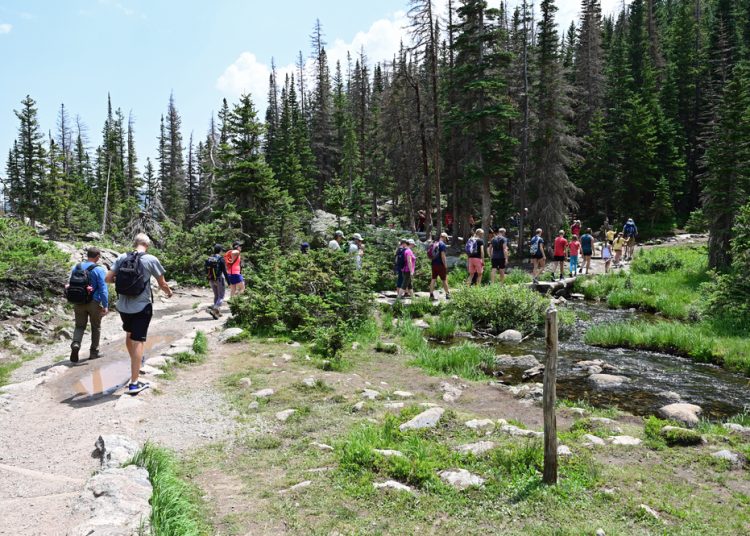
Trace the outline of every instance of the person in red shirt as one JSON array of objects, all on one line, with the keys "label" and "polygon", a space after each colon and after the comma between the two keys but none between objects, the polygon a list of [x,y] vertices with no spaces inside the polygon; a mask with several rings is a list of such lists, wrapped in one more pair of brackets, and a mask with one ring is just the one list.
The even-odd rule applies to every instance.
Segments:
[{"label": "person in red shirt", "polygon": [[554,261],[559,263],[560,277],[561,282],[564,278],[564,266],[566,251],[568,245],[568,241],[564,236],[566,231],[560,230],[557,237],[554,242]]},{"label": "person in red shirt", "polygon": [[574,277],[577,273],[579,256],[581,245],[578,236],[574,235],[571,240],[569,244],[569,263],[570,277]]}]

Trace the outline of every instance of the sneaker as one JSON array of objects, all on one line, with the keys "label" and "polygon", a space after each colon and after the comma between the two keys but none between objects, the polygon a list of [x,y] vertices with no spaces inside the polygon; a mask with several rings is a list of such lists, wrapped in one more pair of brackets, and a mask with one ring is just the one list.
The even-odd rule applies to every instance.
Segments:
[{"label": "sneaker", "polygon": [[533,284],[535,284],[535,285],[539,283],[538,279],[535,276],[533,279]]},{"label": "sneaker", "polygon": [[430,293],[429,298],[429,299],[434,301],[436,299],[433,293]]},{"label": "sneaker", "polygon": [[445,293],[445,300],[450,300],[450,293]]},{"label": "sneaker", "polygon": [[89,360],[92,360],[97,359],[101,357],[101,355],[99,352],[99,350],[95,350],[91,349],[89,353]]},{"label": "sneaker", "polygon": [[76,363],[79,361],[79,357],[80,343],[78,342],[73,342],[71,345],[71,349],[70,360],[72,363]]},{"label": "sneaker", "polygon": [[211,316],[214,319],[218,319],[218,315],[217,310],[213,307],[209,307],[208,306],[207,311]]},{"label": "sneaker", "polygon": [[126,392],[131,395],[135,395],[148,388],[150,384],[139,381],[138,382],[129,384]]}]

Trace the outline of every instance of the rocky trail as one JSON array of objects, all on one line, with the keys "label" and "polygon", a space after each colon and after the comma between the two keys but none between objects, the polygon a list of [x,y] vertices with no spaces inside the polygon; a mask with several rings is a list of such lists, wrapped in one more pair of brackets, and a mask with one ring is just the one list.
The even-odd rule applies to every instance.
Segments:
[{"label": "rocky trail", "polygon": [[[118,314],[109,314],[103,321],[101,359],[89,362],[85,350],[81,352],[81,361],[74,365],[68,361],[69,341],[61,342],[44,348],[42,355],[26,363],[13,374],[12,383],[0,389],[0,490],[0,533],[14,536],[72,534],[91,515],[83,508],[77,508],[86,481],[101,463],[91,455],[99,435],[117,434],[129,437],[139,444],[151,440],[178,451],[227,436],[233,428],[232,412],[214,386],[221,369],[215,360],[208,359],[201,367],[187,368],[166,385],[159,385],[158,377],[147,377],[153,386],[136,397],[115,393],[90,396],[80,393],[82,384],[107,386],[127,379],[127,355]],[[204,310],[210,299],[210,291],[202,289],[179,290],[171,300],[157,297],[146,352],[146,358],[184,351],[198,329],[210,334],[227,319],[214,320]],[[84,350],[88,342],[88,332],[83,343]]]}]

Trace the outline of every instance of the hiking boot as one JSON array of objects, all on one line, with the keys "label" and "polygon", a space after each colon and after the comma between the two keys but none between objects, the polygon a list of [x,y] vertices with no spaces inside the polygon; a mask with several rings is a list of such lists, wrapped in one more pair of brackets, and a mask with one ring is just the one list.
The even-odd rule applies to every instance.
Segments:
[{"label": "hiking boot", "polygon": [[94,350],[93,348],[89,353],[89,360],[92,360],[97,359],[101,357],[101,355],[98,349]]},{"label": "hiking boot", "polygon": [[445,300],[450,300],[450,293],[447,293],[446,291],[445,296]]},{"label": "hiking boot", "polygon": [[135,395],[148,388],[150,384],[139,381],[135,383],[130,383],[127,388],[126,392],[131,395]]},{"label": "hiking boot", "polygon": [[430,293],[429,298],[430,300],[434,301],[436,299],[433,293]]},{"label": "hiking boot", "polygon": [[535,276],[533,279],[533,284],[537,285],[539,282],[537,278]]},{"label": "hiking boot", "polygon": [[217,319],[218,317],[218,315],[216,309],[212,307],[208,307],[207,310],[207,312],[213,317],[211,318]]},{"label": "hiking boot", "polygon": [[73,342],[71,345],[71,349],[70,360],[72,363],[76,363],[79,361],[79,357],[80,343],[78,342]]}]

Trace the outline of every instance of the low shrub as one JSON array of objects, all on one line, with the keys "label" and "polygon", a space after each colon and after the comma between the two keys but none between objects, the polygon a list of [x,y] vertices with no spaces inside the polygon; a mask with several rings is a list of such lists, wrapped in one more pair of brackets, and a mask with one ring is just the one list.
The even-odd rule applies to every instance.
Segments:
[{"label": "low shrub", "polygon": [[[365,232],[366,245],[363,260],[363,271],[367,273],[371,287],[374,291],[396,290],[397,275],[394,271],[395,254],[400,238],[412,238],[417,240],[417,235],[408,236],[395,230],[369,227]],[[412,249],[417,258],[415,274],[413,282],[415,291],[424,291],[428,290],[431,274],[431,262],[426,254],[426,250],[418,240],[416,246]]]},{"label": "low shrub", "polygon": [[708,231],[708,221],[702,209],[697,209],[691,212],[685,225],[685,230],[689,233],[704,233]]},{"label": "low shrub", "polygon": [[487,330],[496,333],[500,333],[508,329],[514,329],[524,333],[539,332],[544,325],[546,311],[550,304],[549,299],[537,292],[526,287],[503,285],[492,285],[487,287],[464,287],[457,289],[452,295],[452,299],[446,304],[446,313],[462,325],[470,325],[477,329]]},{"label": "low shrub", "polygon": [[199,330],[196,333],[195,337],[193,341],[192,349],[194,354],[201,355],[206,355],[208,350],[208,342],[206,336],[204,332]]},{"label": "low shrub", "polygon": [[266,333],[290,335],[302,339],[322,338],[321,328],[354,331],[369,319],[372,308],[373,297],[364,270],[356,270],[354,262],[343,254],[326,250],[311,251],[307,254],[282,255],[270,248],[264,260],[256,264],[257,269],[248,274],[246,292],[230,301],[230,307],[234,317],[234,323],[254,333]]},{"label": "low shrub", "polygon": [[434,339],[443,340],[447,340],[452,339],[458,329],[456,322],[451,318],[444,315],[440,315],[442,316],[436,317],[429,321],[429,326],[426,331],[427,336]]},{"label": "low shrub", "polygon": [[383,353],[394,354],[398,353],[398,346],[393,343],[385,343],[381,341],[377,341],[375,348],[374,348],[376,352]]}]

